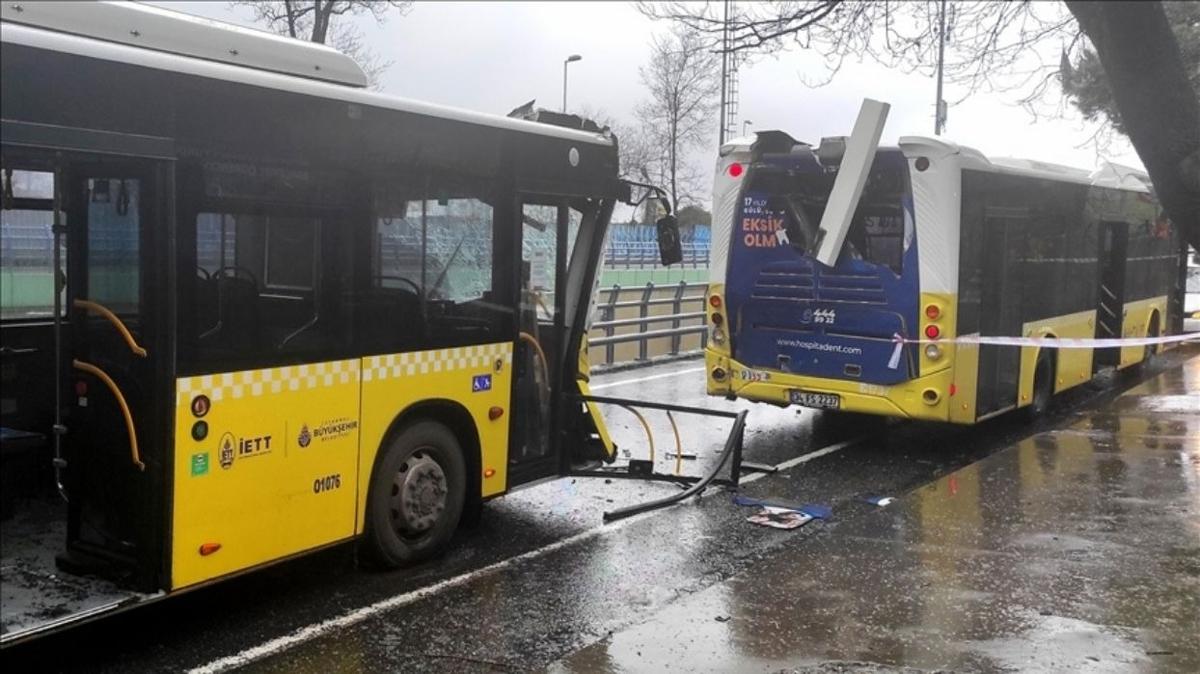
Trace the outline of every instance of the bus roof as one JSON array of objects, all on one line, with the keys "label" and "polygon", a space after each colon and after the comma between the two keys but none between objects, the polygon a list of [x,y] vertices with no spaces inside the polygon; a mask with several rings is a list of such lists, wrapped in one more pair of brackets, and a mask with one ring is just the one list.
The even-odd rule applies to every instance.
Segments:
[{"label": "bus roof", "polygon": [[[933,152],[939,156],[958,155],[962,160],[962,167],[977,170],[1018,175],[1141,192],[1151,192],[1151,183],[1148,174],[1143,171],[1111,162],[1104,162],[1100,168],[1091,171],[1038,160],[1006,157],[989,157],[974,149],[944,139],[921,136],[901,136],[895,146],[879,146],[881,150],[902,150],[908,156]],[[759,137],[759,133],[777,134],[776,138],[789,138],[786,134],[776,131],[763,131],[748,136],[731,139],[719,149],[722,156],[732,152],[748,152]],[[805,142],[792,139],[795,146],[807,146],[816,151],[814,147]]]},{"label": "bus roof", "polygon": [[410,113],[577,142],[612,146],[613,140],[607,135],[396,97],[366,90],[366,77],[352,59],[331,48],[139,4],[106,2],[18,3],[0,4],[0,41],[120,63]]},{"label": "bus roof", "polygon": [[1110,162],[1104,162],[1098,170],[1087,170],[1039,160],[1007,157],[988,157],[976,149],[960,145],[943,139],[920,136],[904,136],[899,139],[900,148],[938,147],[944,154],[957,154],[963,159],[963,168],[999,173],[1010,174],[1140,192],[1151,192],[1149,175],[1142,171]]}]

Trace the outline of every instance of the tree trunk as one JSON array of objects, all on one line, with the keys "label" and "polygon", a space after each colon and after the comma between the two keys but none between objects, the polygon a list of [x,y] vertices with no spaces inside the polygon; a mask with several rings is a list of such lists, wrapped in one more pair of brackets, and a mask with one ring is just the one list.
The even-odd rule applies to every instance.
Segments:
[{"label": "tree trunk", "polygon": [[1189,83],[1177,43],[1160,2],[1097,2],[1067,0],[1066,4],[1094,46],[1109,80],[1114,101],[1133,145],[1149,173],[1159,200],[1188,243],[1200,250],[1200,103]]},{"label": "tree trunk", "polygon": [[312,36],[311,41],[318,43],[325,44],[327,40],[330,21],[333,8],[332,4],[332,0],[326,0],[323,5],[321,0],[313,0],[314,4],[314,14]]}]

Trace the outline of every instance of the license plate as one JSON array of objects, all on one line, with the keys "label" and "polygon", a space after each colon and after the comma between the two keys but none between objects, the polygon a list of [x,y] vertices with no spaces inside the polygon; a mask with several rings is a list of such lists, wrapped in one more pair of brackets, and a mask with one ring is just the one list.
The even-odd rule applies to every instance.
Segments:
[{"label": "license plate", "polygon": [[792,390],[789,393],[791,403],[808,407],[824,409],[840,409],[840,396],[835,394],[829,394]]}]

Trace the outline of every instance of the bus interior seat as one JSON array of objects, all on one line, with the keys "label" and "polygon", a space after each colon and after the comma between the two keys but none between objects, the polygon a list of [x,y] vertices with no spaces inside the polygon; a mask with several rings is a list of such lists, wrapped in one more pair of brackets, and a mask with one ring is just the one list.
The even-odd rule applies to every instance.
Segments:
[{"label": "bus interior seat", "polygon": [[215,303],[218,320],[207,325],[215,325],[215,329],[201,335],[201,346],[229,350],[257,349],[261,336],[261,327],[258,303],[259,295],[256,284],[251,280],[234,276],[218,276],[206,282],[212,288],[200,295],[209,295],[210,299],[202,301]]}]

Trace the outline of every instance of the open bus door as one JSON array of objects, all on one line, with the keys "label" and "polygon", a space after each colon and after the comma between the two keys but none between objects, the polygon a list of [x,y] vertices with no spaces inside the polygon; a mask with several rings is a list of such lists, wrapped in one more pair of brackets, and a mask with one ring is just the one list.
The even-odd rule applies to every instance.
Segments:
[{"label": "open bus door", "polygon": [[[168,175],[165,162],[4,148],[5,168],[29,162],[51,178],[54,195],[44,203],[60,252],[46,272],[50,286],[58,285],[59,320],[4,324],[5,344],[35,330],[42,370],[20,372],[17,406],[45,411],[27,430],[42,433],[48,441],[38,449],[27,479],[36,483],[3,522],[3,644],[7,645],[137,603],[164,587],[166,438],[164,406],[171,402],[167,387],[173,360],[166,333],[171,316],[165,303],[167,268],[149,261],[172,259],[166,252],[168,209],[162,184]],[[34,385],[34,379],[47,379],[47,386]]]}]

